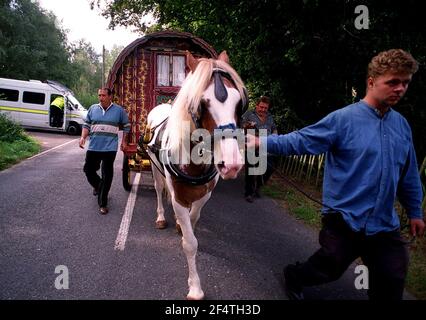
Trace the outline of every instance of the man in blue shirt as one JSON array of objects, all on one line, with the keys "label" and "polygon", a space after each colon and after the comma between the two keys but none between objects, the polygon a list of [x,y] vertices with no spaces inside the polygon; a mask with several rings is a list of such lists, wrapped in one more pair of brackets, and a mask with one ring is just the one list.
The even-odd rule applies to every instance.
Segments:
[{"label": "man in blue shirt", "polygon": [[[98,195],[98,202],[101,214],[108,214],[108,209],[107,205],[108,199],[108,195],[113,179],[113,166],[118,147],[118,132],[121,127],[123,128],[123,136],[121,146],[121,151],[127,146],[127,135],[130,130],[130,126],[127,113],[121,106],[112,103],[112,91],[108,88],[103,88],[98,90],[99,104],[92,105],[89,109],[83,127],[79,145],[83,149],[87,137],[90,136],[90,141],[85,160],[84,171],[89,182],[94,189],[94,195]],[[96,173],[101,167],[102,178]]]},{"label": "man in blue shirt", "polygon": [[287,155],[298,154],[318,154],[326,152],[323,188],[323,226],[319,236],[321,248],[310,257],[305,263],[288,265],[284,270],[286,292],[290,299],[303,299],[302,287],[317,285],[338,279],[357,257],[361,257],[369,272],[369,287],[368,294],[370,299],[380,299],[401,300],[408,267],[408,251],[400,233],[400,222],[394,207],[396,197],[406,210],[409,219],[410,231],[413,236],[423,236],[425,227],[421,206],[422,198],[422,190],[410,128],[405,118],[392,108],[403,96],[407,90],[413,74],[418,70],[418,63],[410,54],[400,49],[393,49],[380,53],[372,59],[368,67],[366,96],[360,101],[333,112],[317,123],[286,135],[275,135],[259,138],[248,136],[248,147],[266,143],[268,152]]}]

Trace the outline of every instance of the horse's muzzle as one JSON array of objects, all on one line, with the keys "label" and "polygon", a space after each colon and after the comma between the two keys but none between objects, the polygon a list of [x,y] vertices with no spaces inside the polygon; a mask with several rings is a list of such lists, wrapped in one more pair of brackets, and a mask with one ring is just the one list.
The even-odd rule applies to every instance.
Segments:
[{"label": "horse's muzzle", "polygon": [[221,164],[217,164],[217,168],[220,175],[224,180],[233,179],[237,178],[238,174],[242,167],[242,165],[236,164],[232,164],[228,165],[224,163],[219,163]]}]

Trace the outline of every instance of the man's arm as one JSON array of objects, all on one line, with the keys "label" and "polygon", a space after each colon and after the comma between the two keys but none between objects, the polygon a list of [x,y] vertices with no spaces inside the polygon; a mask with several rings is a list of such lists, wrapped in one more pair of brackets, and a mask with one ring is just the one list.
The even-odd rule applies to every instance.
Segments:
[{"label": "man's arm", "polygon": [[410,221],[410,231],[413,236],[422,236],[425,231],[425,226],[423,214],[421,206],[422,200],[422,188],[414,149],[412,142],[411,143],[406,163],[398,184],[397,195],[400,202],[407,211],[407,215]]},{"label": "man's arm", "polygon": [[333,145],[337,139],[339,128],[338,122],[338,117],[336,113],[332,113],[314,124],[288,134],[282,135],[273,134],[266,137],[261,137],[257,144],[266,143],[268,153],[287,155],[297,155],[308,154],[317,155],[328,151]]},{"label": "man's arm", "polygon": [[122,140],[120,147],[121,151],[123,151],[127,148],[128,142],[128,133],[123,131],[123,135]]},{"label": "man's arm", "polygon": [[130,125],[127,113],[123,107],[122,112],[122,119],[123,131],[123,135],[120,147],[120,148],[123,152],[127,147],[128,143],[128,135],[130,131]]},{"label": "man's arm", "polygon": [[83,127],[81,137],[79,143],[80,148],[84,149],[85,144],[86,140],[86,138],[87,138],[89,134],[89,130],[87,128]]},{"label": "man's arm", "polygon": [[255,122],[250,120],[250,116],[251,116],[253,112],[250,110],[249,110],[245,112],[241,118],[241,128],[244,129],[251,129],[256,128],[256,124]]},{"label": "man's arm", "polygon": [[89,110],[86,117],[85,122],[83,125],[82,129],[81,136],[79,143],[80,148],[84,149],[85,143],[88,136],[90,132],[91,116],[90,114],[91,110],[90,108]]}]

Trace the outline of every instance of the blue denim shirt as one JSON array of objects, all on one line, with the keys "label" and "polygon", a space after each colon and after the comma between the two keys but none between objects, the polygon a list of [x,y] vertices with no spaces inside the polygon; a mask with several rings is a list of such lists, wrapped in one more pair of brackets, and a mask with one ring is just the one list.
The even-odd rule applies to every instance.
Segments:
[{"label": "blue denim shirt", "polygon": [[[362,231],[369,235],[384,231],[391,231],[397,229],[400,223],[394,207],[396,196],[407,211],[409,218],[423,218],[421,206],[422,198],[422,189],[412,139],[411,130],[405,118],[391,108],[382,118],[364,102],[360,101],[331,113],[317,123],[285,135],[274,135],[263,137],[261,143],[267,143],[267,151],[284,155],[317,154],[326,153],[323,187],[323,203],[337,211],[341,212],[345,220],[354,231]],[[324,207],[322,212],[326,214],[332,210]]]}]

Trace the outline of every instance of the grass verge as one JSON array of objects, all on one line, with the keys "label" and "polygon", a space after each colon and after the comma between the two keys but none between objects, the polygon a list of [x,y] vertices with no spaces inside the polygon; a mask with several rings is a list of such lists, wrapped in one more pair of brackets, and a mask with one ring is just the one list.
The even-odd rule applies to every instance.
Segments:
[{"label": "grass verge", "polygon": [[40,150],[40,145],[36,140],[26,134],[20,126],[20,125],[8,118],[8,116],[4,114],[0,114],[0,170],[3,170],[22,160],[27,158],[39,152]]},{"label": "grass verge", "polygon": [[[267,186],[262,189],[262,193],[275,199],[285,208],[298,219],[299,219],[312,226],[320,228],[321,224],[321,216],[320,212],[321,206],[315,202],[309,199],[293,188],[288,186],[285,181],[280,178],[273,176],[269,181]],[[301,184],[300,187],[306,192],[316,199],[321,199],[321,195],[319,191],[308,185]]]},{"label": "grass verge", "polygon": [[8,142],[0,141],[0,171],[5,169],[20,161],[40,152],[40,146],[37,141],[30,137],[26,138],[28,139],[17,140],[13,142]]}]

